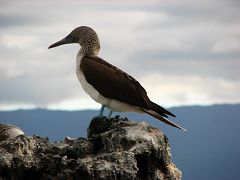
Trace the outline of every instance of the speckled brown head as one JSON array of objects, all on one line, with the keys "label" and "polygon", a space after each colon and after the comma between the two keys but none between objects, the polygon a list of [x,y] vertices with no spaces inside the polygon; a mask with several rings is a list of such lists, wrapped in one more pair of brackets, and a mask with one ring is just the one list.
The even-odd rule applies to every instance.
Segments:
[{"label": "speckled brown head", "polygon": [[82,51],[87,55],[98,54],[98,53],[100,49],[100,44],[99,39],[97,34],[92,28],[85,26],[81,26],[76,28],[71,32],[71,33],[61,40],[49,46],[48,49],[52,48],[65,44],[75,43],[79,43],[82,48]]}]

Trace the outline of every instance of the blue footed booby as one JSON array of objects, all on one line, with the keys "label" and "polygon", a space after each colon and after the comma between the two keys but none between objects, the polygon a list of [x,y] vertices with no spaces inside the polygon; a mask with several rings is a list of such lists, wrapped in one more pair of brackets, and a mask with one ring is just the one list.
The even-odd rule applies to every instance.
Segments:
[{"label": "blue footed booby", "polygon": [[100,42],[97,34],[92,28],[85,26],[81,26],[74,29],[71,33],[61,40],[49,46],[49,49],[65,44],[78,43],[81,47],[77,54],[76,63],[76,73],[77,77],[81,84],[85,92],[94,100],[102,105],[102,107],[99,116],[102,116],[104,108],[106,107],[110,109],[109,118],[113,111],[120,112],[131,112],[146,113],[171,126],[176,127],[180,129],[185,130],[185,129],[178,125],[167,119],[168,115],[175,117],[175,115],[150,100],[145,89],[141,86],[139,82],[125,72],[116,67],[99,57],[98,56],[100,48]]}]

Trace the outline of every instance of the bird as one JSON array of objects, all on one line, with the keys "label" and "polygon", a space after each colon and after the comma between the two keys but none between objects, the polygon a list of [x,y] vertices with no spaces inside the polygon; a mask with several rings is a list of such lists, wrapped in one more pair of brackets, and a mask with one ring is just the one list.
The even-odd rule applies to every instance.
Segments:
[{"label": "bird", "polygon": [[168,116],[176,117],[174,114],[153,102],[149,98],[146,91],[139,82],[130,75],[125,72],[117,67],[111,64],[98,56],[100,49],[100,41],[97,34],[91,27],[85,26],[80,26],[71,31],[66,37],[49,46],[48,49],[53,48],[66,44],[70,44],[75,43],[80,45],[80,49],[77,54],[76,61],[76,74],[79,81],[84,91],[94,100],[102,105],[100,110],[99,117],[102,117],[105,107],[110,110],[108,117],[109,119],[111,116],[113,111],[116,112],[130,112],[145,113],[169,125],[180,129],[186,131],[184,128],[169,120]]}]

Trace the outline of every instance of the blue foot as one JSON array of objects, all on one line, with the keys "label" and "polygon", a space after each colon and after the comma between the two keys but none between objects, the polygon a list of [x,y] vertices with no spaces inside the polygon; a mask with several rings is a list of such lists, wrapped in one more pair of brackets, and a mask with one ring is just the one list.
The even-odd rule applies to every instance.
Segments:
[{"label": "blue foot", "polygon": [[108,116],[108,119],[110,119],[112,115],[113,111],[111,109]]},{"label": "blue foot", "polygon": [[106,105],[102,105],[101,109],[100,110],[99,117],[102,117],[103,115],[104,110],[105,106]]}]

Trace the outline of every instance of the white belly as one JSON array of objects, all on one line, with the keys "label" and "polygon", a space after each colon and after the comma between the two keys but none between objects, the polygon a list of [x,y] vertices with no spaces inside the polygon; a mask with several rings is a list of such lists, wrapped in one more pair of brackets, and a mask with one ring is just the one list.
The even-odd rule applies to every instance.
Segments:
[{"label": "white belly", "polygon": [[77,56],[76,73],[77,77],[81,85],[84,90],[92,99],[101,104],[106,106],[108,108],[113,111],[122,112],[143,112],[138,108],[136,107],[114,99],[107,98],[103,96],[90,84],[86,81],[86,78],[85,78],[83,73],[80,68],[81,58]]}]

